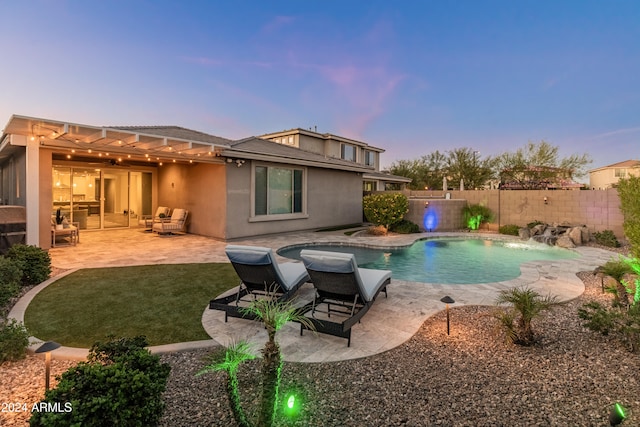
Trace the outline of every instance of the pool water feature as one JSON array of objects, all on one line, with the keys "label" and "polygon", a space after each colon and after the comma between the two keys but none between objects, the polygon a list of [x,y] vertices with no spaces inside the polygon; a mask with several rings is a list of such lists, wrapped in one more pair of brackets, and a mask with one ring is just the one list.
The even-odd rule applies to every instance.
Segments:
[{"label": "pool water feature", "polygon": [[285,247],[278,250],[278,254],[285,257],[300,260],[300,250],[305,249],[353,253],[360,267],[392,270],[392,278],[409,281],[442,284],[473,284],[498,282],[514,279],[520,276],[520,264],[532,261],[553,261],[578,258],[578,254],[572,251],[533,242],[499,240],[476,238],[478,239],[436,239],[420,240],[407,247],[390,249],[377,249],[365,247],[337,245],[300,245]]}]

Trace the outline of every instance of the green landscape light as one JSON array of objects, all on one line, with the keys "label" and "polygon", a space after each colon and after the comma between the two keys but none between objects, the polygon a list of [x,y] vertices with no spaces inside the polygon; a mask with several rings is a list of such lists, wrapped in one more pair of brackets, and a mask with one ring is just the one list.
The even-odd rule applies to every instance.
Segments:
[{"label": "green landscape light", "polygon": [[611,426],[615,426],[622,423],[626,417],[625,410],[623,406],[618,403],[615,403],[610,412],[609,417],[609,421]]},{"label": "green landscape light", "polygon": [[300,411],[300,400],[295,393],[291,392],[285,395],[284,404],[284,413],[289,417],[293,417],[297,415]]}]

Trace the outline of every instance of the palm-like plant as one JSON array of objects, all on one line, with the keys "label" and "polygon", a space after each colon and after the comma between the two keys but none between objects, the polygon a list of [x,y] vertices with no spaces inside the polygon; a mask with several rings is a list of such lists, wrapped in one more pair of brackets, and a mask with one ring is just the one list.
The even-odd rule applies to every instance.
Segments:
[{"label": "palm-like plant", "polygon": [[[314,326],[294,304],[292,300],[284,302],[279,302],[271,292],[266,298],[254,300],[248,306],[240,309],[245,314],[260,319],[264,324],[268,334],[268,339],[261,351],[263,356],[262,369],[262,389],[258,419],[255,425],[262,427],[267,427],[273,425],[278,399],[278,392],[282,362],[280,348],[275,338],[277,332],[289,321],[295,321],[301,323],[309,329],[314,330]],[[240,427],[249,427],[253,425],[247,418],[240,404],[238,389],[237,371],[240,364],[245,361],[255,358],[250,352],[247,342],[240,342],[227,347],[224,357],[214,356],[214,362],[204,368],[198,375],[208,372],[221,371],[226,371],[228,375],[227,391],[235,420]]]},{"label": "palm-like plant", "polygon": [[501,291],[495,302],[497,305],[510,304],[512,308],[505,310],[501,310],[494,315],[499,319],[507,334],[507,340],[515,344],[528,346],[536,343],[536,336],[532,327],[532,320],[537,317],[544,311],[549,310],[554,306],[559,304],[557,297],[549,295],[544,297],[532,289],[526,287],[522,288],[515,288]]},{"label": "palm-like plant", "polygon": [[295,321],[301,323],[306,327],[313,329],[313,325],[291,301],[282,302],[272,297],[252,301],[248,307],[243,309],[246,313],[254,315],[263,322],[268,334],[268,339],[262,351],[263,360],[262,365],[262,391],[259,416],[257,426],[272,426],[278,401],[278,392],[282,363],[280,347],[275,338],[277,332],[289,321]]}]

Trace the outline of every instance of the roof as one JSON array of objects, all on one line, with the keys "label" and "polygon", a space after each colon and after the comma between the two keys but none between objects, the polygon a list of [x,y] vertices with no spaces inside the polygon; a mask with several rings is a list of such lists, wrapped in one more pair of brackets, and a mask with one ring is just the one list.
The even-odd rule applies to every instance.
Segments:
[{"label": "roof", "polygon": [[385,150],[381,148],[374,147],[364,142],[353,139],[340,136],[329,133],[320,133],[316,131],[308,130],[300,128],[293,128],[295,129],[283,130],[283,131],[265,134],[260,136],[260,138],[267,139],[271,139],[279,137],[297,134],[305,135],[325,140],[334,140],[351,144],[366,148],[372,151],[380,152],[384,152]]},{"label": "roof", "polygon": [[366,173],[375,171],[372,166],[367,166],[349,161],[326,156],[298,148],[286,146],[275,142],[257,137],[251,137],[245,139],[231,142],[230,148],[226,148],[221,151],[221,156],[286,163],[301,165],[344,170]]},{"label": "roof", "polygon": [[594,169],[587,171],[590,173],[612,168],[635,168],[640,167],[640,160],[628,160],[620,162],[609,165]]},{"label": "roof", "polygon": [[412,179],[403,176],[393,175],[388,173],[380,172],[374,171],[376,172],[368,172],[363,175],[363,179],[373,179],[383,181],[391,182],[408,183],[412,182]]},{"label": "roof", "polygon": [[170,138],[174,138],[197,141],[221,145],[228,144],[232,141],[222,137],[216,136],[193,130],[177,126],[107,126],[106,128],[123,130],[133,132],[156,135]]}]

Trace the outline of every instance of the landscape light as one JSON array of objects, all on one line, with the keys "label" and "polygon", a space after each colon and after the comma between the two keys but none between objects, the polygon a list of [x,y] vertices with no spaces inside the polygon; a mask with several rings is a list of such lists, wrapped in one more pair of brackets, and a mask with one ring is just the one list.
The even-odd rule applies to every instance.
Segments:
[{"label": "landscape light", "polygon": [[283,410],[284,414],[288,417],[294,417],[298,415],[300,411],[301,405],[299,397],[295,392],[290,392],[285,395],[284,400],[284,406]]},{"label": "landscape light", "polygon": [[615,426],[622,423],[626,417],[625,410],[619,403],[615,403],[613,407],[611,408],[609,416],[609,421],[611,426]]},{"label": "landscape light", "polygon": [[444,296],[440,301],[446,304],[446,308],[447,326],[447,335],[450,335],[450,323],[449,304],[450,304],[456,303],[455,302],[450,296]]},{"label": "landscape light", "polygon": [[35,351],[36,354],[45,353],[45,390],[49,390],[50,384],[50,374],[51,356],[51,352],[61,347],[61,344],[51,341],[49,341],[44,343],[37,349]]}]

